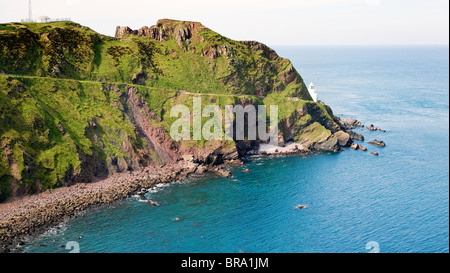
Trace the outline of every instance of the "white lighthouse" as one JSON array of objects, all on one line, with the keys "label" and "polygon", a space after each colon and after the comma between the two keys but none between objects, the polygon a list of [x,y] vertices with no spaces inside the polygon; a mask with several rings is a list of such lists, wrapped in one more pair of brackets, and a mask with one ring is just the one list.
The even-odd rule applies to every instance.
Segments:
[{"label": "white lighthouse", "polygon": [[308,90],[311,96],[314,101],[314,102],[318,102],[318,95],[315,91],[315,88],[313,83],[311,82],[309,85]]}]

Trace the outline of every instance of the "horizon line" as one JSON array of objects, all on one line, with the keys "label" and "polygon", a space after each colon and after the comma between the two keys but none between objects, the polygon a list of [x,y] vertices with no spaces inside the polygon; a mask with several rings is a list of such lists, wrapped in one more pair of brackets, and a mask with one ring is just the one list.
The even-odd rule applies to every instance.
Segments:
[{"label": "horizon line", "polygon": [[332,46],[353,47],[360,47],[375,46],[379,47],[390,46],[445,46],[449,47],[449,44],[272,44],[268,43],[266,43],[271,45],[269,46],[294,46],[321,47]]}]

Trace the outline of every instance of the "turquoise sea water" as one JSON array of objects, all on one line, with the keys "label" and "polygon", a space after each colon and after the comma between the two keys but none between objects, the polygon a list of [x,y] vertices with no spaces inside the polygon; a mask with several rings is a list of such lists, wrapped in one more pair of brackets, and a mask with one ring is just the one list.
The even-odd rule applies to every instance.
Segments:
[{"label": "turquoise sea water", "polygon": [[[368,150],[380,153],[379,157],[371,156],[366,152],[349,150],[336,154],[324,154],[302,157],[258,158],[246,166],[251,173],[241,172],[241,167],[234,168],[234,179],[208,177],[189,183],[172,185],[149,196],[163,206],[153,207],[130,198],[109,207],[90,211],[84,217],[70,220],[22,248],[29,252],[69,252],[60,246],[74,240],[79,244],[81,252],[346,252],[366,252],[366,242],[377,241],[381,252],[449,252],[449,47],[423,47],[275,47],[279,55],[290,59],[307,84],[313,80],[320,99],[329,104],[337,115],[349,115],[365,123],[386,129],[387,133],[362,131],[367,141],[377,138],[386,141],[387,147],[380,148],[364,143]],[[293,209],[297,204],[306,204],[308,208],[301,210]]]}]

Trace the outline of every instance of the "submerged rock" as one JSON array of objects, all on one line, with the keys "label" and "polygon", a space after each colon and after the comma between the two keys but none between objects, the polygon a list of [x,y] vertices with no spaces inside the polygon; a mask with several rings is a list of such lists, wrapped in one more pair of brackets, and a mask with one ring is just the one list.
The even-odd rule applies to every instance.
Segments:
[{"label": "submerged rock", "polygon": [[159,203],[151,200],[148,200],[147,204],[153,206],[159,206]]},{"label": "submerged rock", "polygon": [[145,201],[147,201],[148,200],[144,194],[137,194],[139,195],[139,199]]}]

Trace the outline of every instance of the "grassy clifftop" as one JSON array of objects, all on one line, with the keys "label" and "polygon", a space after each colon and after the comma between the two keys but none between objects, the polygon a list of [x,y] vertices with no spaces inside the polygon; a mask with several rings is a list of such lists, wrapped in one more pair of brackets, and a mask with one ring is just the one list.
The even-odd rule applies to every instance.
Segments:
[{"label": "grassy clifftop", "polygon": [[198,23],[167,20],[159,20],[156,26],[135,31],[125,27],[117,29],[116,38],[103,36],[87,28],[72,22],[10,24],[0,26],[0,73],[106,82],[134,83],[148,86],[179,89],[205,93],[265,95],[272,91],[281,91],[306,99],[311,99],[300,76],[295,70],[289,60],[280,57],[272,50],[259,42],[246,42],[234,41],[218,34]]},{"label": "grassy clifftop", "polygon": [[[116,37],[103,36],[88,28],[72,22],[0,24],[0,186],[0,202],[11,196],[32,193],[81,181],[90,181],[96,177],[105,177],[113,173],[137,169],[150,164],[163,164],[178,160],[183,153],[191,153],[207,164],[219,155],[233,154],[237,145],[223,142],[200,143],[171,141],[167,133],[172,120],[168,113],[174,103],[192,104],[192,94],[201,94],[205,104],[278,104],[283,140],[326,141],[339,127],[334,123],[332,113],[326,106],[313,102],[302,79],[289,60],[280,57],[271,49],[260,43],[252,41],[235,41],[222,36],[199,23],[169,20],[159,20],[155,26],[132,30],[127,27],[117,27]],[[299,100],[288,100],[295,96]]]}]

